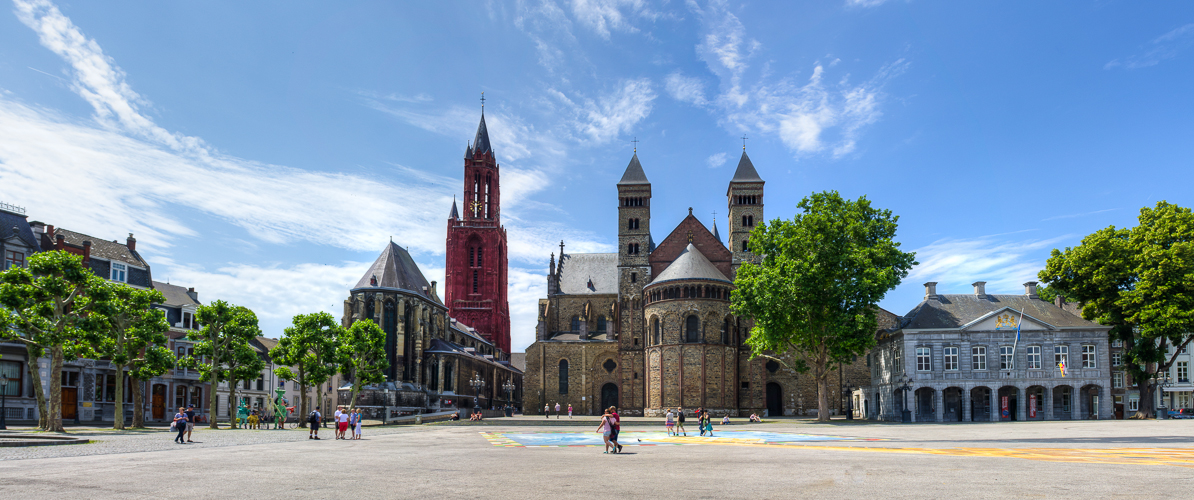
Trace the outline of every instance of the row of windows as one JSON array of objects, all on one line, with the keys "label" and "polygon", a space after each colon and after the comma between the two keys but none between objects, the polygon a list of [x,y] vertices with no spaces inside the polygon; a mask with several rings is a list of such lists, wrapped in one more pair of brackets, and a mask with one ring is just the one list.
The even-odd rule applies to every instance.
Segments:
[{"label": "row of windows", "polygon": [[632,230],[639,229],[640,225],[640,219],[636,218],[630,218],[627,222],[627,229]]},{"label": "row of windows", "polygon": [[[728,317],[722,321],[717,337],[705,333],[702,339],[702,331],[699,318],[695,315],[690,315],[685,318],[683,333],[683,343],[717,343],[720,336],[720,343],[726,345],[732,345],[732,336],[736,337],[739,330]],[[650,337],[652,345],[658,345],[662,343],[662,328],[660,318],[651,318]]]},{"label": "row of windows", "polygon": [[639,254],[641,249],[640,244],[636,243],[629,243],[627,249],[627,253],[631,255],[635,255]]},{"label": "row of windows", "polygon": [[728,300],[730,296],[730,289],[722,287],[702,285],[694,285],[690,286],[680,286],[661,288],[650,291],[647,295],[648,299],[647,304],[663,300],[676,299],[685,299],[698,298],[707,299]]},{"label": "row of windows", "polygon": [[640,197],[627,197],[621,199],[623,208],[624,207],[644,206],[644,198]]},{"label": "row of windows", "polygon": [[481,184],[480,172],[474,174],[473,200],[466,208],[466,210],[471,210],[473,218],[481,218],[492,219],[494,214],[492,213],[490,203],[490,195],[492,184],[492,178],[490,174],[486,174],[484,184]]},{"label": "row of windows", "polygon": [[754,223],[753,219],[753,215],[743,215],[742,218],[742,225],[746,227],[753,227]]},{"label": "row of windows", "polygon": [[761,196],[757,195],[739,195],[735,196],[734,195],[735,205],[756,205],[761,203]]},{"label": "row of windows", "polygon": [[[943,348],[943,357],[944,371],[956,371],[960,369],[959,356],[959,347],[948,346]],[[916,371],[932,371],[933,365],[931,347],[917,347],[916,352]],[[987,355],[986,346],[972,346],[971,351],[972,361],[971,370],[987,370]],[[1015,368],[1013,346],[999,346],[999,370],[1009,370]],[[1041,345],[1026,346],[1027,369],[1042,369]],[[1082,345],[1081,362],[1081,368],[1097,368],[1096,345]],[[1068,366],[1068,346],[1060,345],[1054,347],[1054,365],[1060,365],[1064,360]],[[897,349],[896,354],[896,361],[898,367],[899,359]]]},{"label": "row of windows", "polygon": [[475,267],[479,268],[482,267],[483,257],[483,247],[469,247],[469,267]]},{"label": "row of windows", "polygon": [[[607,329],[607,321],[604,315],[597,316],[596,329],[596,333],[604,333]],[[571,319],[571,332],[579,332],[581,328],[581,321],[579,316],[573,316]]]}]

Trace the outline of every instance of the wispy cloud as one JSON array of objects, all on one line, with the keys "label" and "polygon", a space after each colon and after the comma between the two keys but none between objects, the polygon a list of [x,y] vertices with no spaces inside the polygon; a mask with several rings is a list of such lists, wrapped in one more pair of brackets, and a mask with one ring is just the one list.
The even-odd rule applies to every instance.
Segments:
[{"label": "wispy cloud", "polygon": [[846,0],[845,4],[848,7],[855,7],[860,8],[875,7],[884,4],[888,0]]},{"label": "wispy cloud", "polygon": [[1045,251],[1068,237],[1064,236],[1041,240],[1008,240],[997,235],[968,239],[942,239],[916,250],[918,264],[909,274],[906,281],[916,283],[922,280],[939,282],[939,289],[946,293],[950,290],[965,290],[973,281],[986,281],[992,293],[1016,291],[1023,282],[1036,281],[1036,275],[1044,266],[1046,258]]},{"label": "wispy cloud", "polygon": [[703,82],[698,78],[685,76],[679,72],[674,72],[665,77],[665,89],[672,98],[682,102],[686,102],[701,106],[707,104]]},{"label": "wispy cloud", "polygon": [[607,143],[623,133],[629,132],[632,127],[644,119],[650,114],[656,94],[648,78],[622,80],[613,90],[605,93],[594,99],[579,95],[573,99],[558,90],[552,93],[574,114],[573,125],[578,132],[598,144]]},{"label": "wispy cloud", "polygon": [[[644,4],[643,0],[572,0],[571,5],[574,16],[582,24],[604,39],[609,39],[611,30],[627,32],[634,32],[639,31],[629,22],[629,17],[644,10]],[[623,12],[624,7],[628,12]]]},{"label": "wispy cloud", "polygon": [[1075,218],[1087,216],[1102,213],[1118,210],[1120,208],[1113,208],[1109,209],[1105,209],[1074,214],[1070,214],[1054,216],[1043,219],[1041,221],[1047,221],[1063,219]]},{"label": "wispy cloud", "polygon": [[1168,32],[1154,39],[1149,43],[1142,47],[1142,52],[1128,57],[1123,60],[1115,59],[1105,64],[1104,69],[1110,69],[1121,67],[1128,69],[1139,69],[1154,66],[1165,60],[1175,58],[1184,50],[1194,44],[1194,23],[1190,23]]},{"label": "wispy cloud", "polygon": [[727,160],[727,153],[722,152],[709,156],[706,161],[710,168],[716,168],[721,166],[725,164]]}]

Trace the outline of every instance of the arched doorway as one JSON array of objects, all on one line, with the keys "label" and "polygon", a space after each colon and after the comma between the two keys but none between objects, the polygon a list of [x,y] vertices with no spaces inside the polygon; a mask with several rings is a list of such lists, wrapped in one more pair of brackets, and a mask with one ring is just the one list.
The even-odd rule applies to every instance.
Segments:
[{"label": "arched doorway", "polygon": [[916,390],[914,393],[914,401],[916,412],[916,421],[921,422],[928,422],[936,420],[935,411],[935,389],[925,387]]},{"label": "arched doorway", "polygon": [[770,382],[766,386],[766,401],[768,416],[774,417],[783,415],[782,400],[782,388],[778,383]]},{"label": "arched doorway", "polygon": [[1046,414],[1044,402],[1045,402],[1045,388],[1042,386],[1032,386],[1026,389],[1026,420],[1045,420]]},{"label": "arched doorway", "polygon": [[1017,413],[1019,400],[1019,393],[1018,388],[1011,386],[1004,386],[999,389],[998,407],[996,410],[999,416],[999,421],[1015,421],[1018,417]]},{"label": "arched doorway", "polygon": [[1077,418],[1086,419],[1098,419],[1099,408],[1101,404],[1105,404],[1100,400],[1100,392],[1101,387],[1093,384],[1082,387],[1080,394],[1080,412]]},{"label": "arched doorway", "polygon": [[962,421],[963,411],[962,405],[963,393],[962,389],[957,387],[950,387],[943,390],[943,400],[944,404],[943,421],[950,422],[958,422]]},{"label": "arched doorway", "polygon": [[971,421],[995,421],[995,416],[991,411],[991,390],[987,387],[981,386],[971,389],[970,394],[971,416]]},{"label": "arched doorway", "polygon": [[607,383],[602,386],[601,393],[601,406],[599,410],[603,411],[609,407],[618,405],[618,388],[616,384],[612,383]]},{"label": "arched doorway", "polygon": [[1053,398],[1052,402],[1053,410],[1053,418],[1060,420],[1069,420],[1073,419],[1073,387],[1066,385],[1061,385],[1053,388]]}]

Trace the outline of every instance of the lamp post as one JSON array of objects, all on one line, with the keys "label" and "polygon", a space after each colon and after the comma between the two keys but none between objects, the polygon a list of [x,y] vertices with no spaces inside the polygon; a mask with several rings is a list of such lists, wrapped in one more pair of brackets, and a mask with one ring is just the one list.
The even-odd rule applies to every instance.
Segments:
[{"label": "lamp post", "polygon": [[515,385],[512,380],[508,380],[503,384],[503,388],[507,393],[507,403],[506,416],[511,418],[512,414],[512,393],[515,389]]},{"label": "lamp post", "polygon": [[0,430],[6,430],[6,403],[7,387],[10,380],[6,375],[0,373]]},{"label": "lamp post", "polygon": [[472,387],[474,391],[474,412],[480,412],[479,399],[480,391],[485,387],[485,381],[481,379],[479,374],[475,373],[473,378],[468,382],[470,387]]},{"label": "lamp post", "polygon": [[910,377],[906,376],[901,379],[897,380],[897,384],[901,384],[895,387],[902,392],[903,406],[901,413],[901,419],[902,423],[911,423],[911,412],[908,408],[907,401],[907,394],[910,389],[911,391],[911,384],[913,380]]},{"label": "lamp post", "polygon": [[846,420],[853,420],[853,394],[852,394],[855,389],[851,384],[843,384],[842,387],[843,393],[846,399],[847,406],[846,411]]},{"label": "lamp post", "polygon": [[1158,392],[1158,397],[1160,404],[1157,408],[1156,419],[1164,419],[1168,418],[1168,410],[1164,398],[1164,388],[1172,383],[1172,378],[1167,372],[1163,375],[1159,373],[1154,373],[1150,379],[1156,387]]}]

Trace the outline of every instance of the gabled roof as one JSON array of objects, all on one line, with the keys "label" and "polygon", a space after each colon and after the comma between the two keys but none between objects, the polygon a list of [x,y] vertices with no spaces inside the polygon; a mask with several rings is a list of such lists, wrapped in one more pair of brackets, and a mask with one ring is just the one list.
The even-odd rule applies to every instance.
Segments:
[{"label": "gabled roof", "polygon": [[1079,317],[1047,301],[1025,295],[992,295],[978,296],[971,294],[934,295],[923,301],[906,314],[901,322],[900,328],[916,330],[921,329],[959,329],[973,324],[977,320],[988,318],[995,313],[1008,309],[1024,313],[1025,320],[1032,320],[1042,324],[1056,328],[1107,328]]},{"label": "gabled roof", "polygon": [[[395,243],[391,241],[354,287],[354,289],[373,288],[387,288],[398,289],[416,293],[425,297],[431,298],[438,303],[438,297],[432,297],[429,284],[407,251]],[[376,276],[376,284],[371,283]]]},{"label": "gabled roof", "polygon": [[202,304],[188,293],[188,289],[184,287],[156,281],[152,281],[153,288],[163,294],[165,298],[164,305],[175,307],[192,306],[198,306]]},{"label": "gabled roof", "polygon": [[472,154],[478,154],[491,153],[492,151],[483,112],[480,121],[472,147]]},{"label": "gabled roof", "polygon": [[40,246],[27,220],[27,216],[0,210],[0,239],[6,239],[13,236],[13,231],[15,228],[17,237],[27,246],[35,252],[40,250]]},{"label": "gabled roof", "polygon": [[622,185],[650,184],[644,172],[636,153],[635,153],[629,163],[621,179],[617,184]]},{"label": "gabled roof", "polygon": [[557,270],[560,284],[560,292],[566,294],[618,294],[618,253],[582,253],[580,254],[562,254]]},{"label": "gabled roof", "polygon": [[700,279],[730,282],[728,278],[719,270],[690,242],[683,252],[661,273],[652,281],[651,285],[668,281]]},{"label": "gabled roof", "polygon": [[764,182],[759,176],[753,164],[744,149],[741,158],[731,182]]},{"label": "gabled roof", "polygon": [[90,240],[92,244],[90,254],[93,259],[98,258],[113,261],[121,262],[148,269],[149,265],[137,252],[130,250],[126,244],[113,241],[109,241],[56,227],[51,245],[58,235],[63,235],[65,244],[78,248],[83,248],[83,242]]}]

